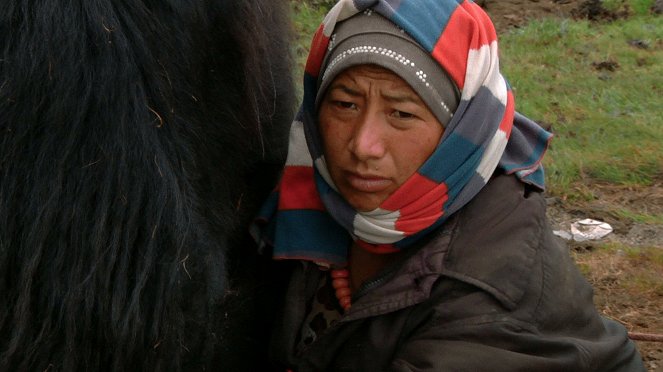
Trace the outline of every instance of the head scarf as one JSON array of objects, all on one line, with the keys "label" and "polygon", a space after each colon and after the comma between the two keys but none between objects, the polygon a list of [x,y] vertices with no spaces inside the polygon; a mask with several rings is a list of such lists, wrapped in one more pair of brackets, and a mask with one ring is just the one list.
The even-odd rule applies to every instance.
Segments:
[{"label": "head scarf", "polygon": [[[315,34],[305,70],[303,103],[291,127],[288,156],[280,183],[260,212],[261,242],[272,246],[274,259],[308,259],[324,266],[342,267],[346,264],[348,248],[353,241],[370,252],[385,253],[396,252],[408,247],[444,222],[448,217],[469,202],[486,184],[497,167],[509,174],[514,173],[522,182],[544,189],[543,171],[540,162],[551,135],[535,123],[514,111],[514,99],[509,87],[499,70],[497,39],[493,24],[483,10],[473,2],[452,0],[341,0],[332,8]],[[315,105],[319,80],[331,38],[338,23],[363,11],[376,12],[404,30],[446,71],[461,92],[460,103],[445,129],[440,143],[426,162],[374,211],[357,212],[336,191],[325,164]]]}]

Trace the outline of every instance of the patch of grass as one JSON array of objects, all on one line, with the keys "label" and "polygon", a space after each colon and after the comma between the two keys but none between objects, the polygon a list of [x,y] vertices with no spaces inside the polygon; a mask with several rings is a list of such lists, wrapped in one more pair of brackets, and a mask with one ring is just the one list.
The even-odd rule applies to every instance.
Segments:
[{"label": "patch of grass", "polygon": [[608,250],[624,255],[627,261],[626,264],[629,269],[633,271],[628,280],[624,280],[624,285],[629,289],[639,293],[648,292],[659,296],[663,296],[663,279],[660,275],[663,270],[663,250],[654,248],[649,249],[645,248],[636,248],[625,246],[617,245],[609,246]]},{"label": "patch of grass", "polygon": [[648,14],[649,10],[652,5],[652,1],[648,0],[628,0],[630,1],[622,0],[603,0],[602,2],[604,7],[609,10],[617,12],[626,10],[636,15],[644,15]]},{"label": "patch of grass", "polygon": [[328,10],[326,6],[316,6],[303,1],[291,1],[290,6],[293,14],[295,29],[295,35],[294,52],[298,61],[298,65],[302,72],[304,65],[310,46],[311,41],[315,32],[321,23],[324,16]]},{"label": "patch of grass", "polygon": [[614,211],[617,216],[621,218],[627,219],[635,222],[647,224],[654,224],[663,225],[663,215],[659,214],[655,215],[644,213],[640,213],[625,209],[618,209]]},{"label": "patch of grass", "polygon": [[314,2],[310,1],[291,1],[290,5],[293,16],[295,29],[295,41],[293,45],[293,55],[295,56],[296,66],[294,70],[295,83],[297,90],[297,97],[300,99],[303,95],[301,82],[304,71],[306,61],[313,36],[331,5],[323,1]]},{"label": "patch of grass", "polygon": [[[617,254],[625,257],[633,262],[645,262],[654,264],[663,272],[663,250],[655,248],[651,248],[633,247],[626,244],[615,242],[604,242],[604,243],[596,245],[597,251],[600,252],[610,254]],[[663,277],[659,278],[663,281]]]},{"label": "patch of grass", "polygon": [[503,70],[513,87],[518,111],[546,125],[550,125],[556,135],[545,163],[549,188],[552,193],[573,198],[574,186],[589,179],[625,185],[648,185],[663,173],[663,127],[660,121],[663,116],[663,18],[644,14],[609,23],[591,23],[587,21],[557,20],[548,19],[531,23],[527,27],[505,34],[501,39]]},{"label": "patch of grass", "polygon": [[[663,293],[663,278],[660,274],[663,270],[663,251],[659,248],[632,247],[617,243],[606,243],[595,246],[592,251],[574,252],[574,258],[581,271],[597,291],[597,303],[608,315],[616,309],[611,304],[620,301],[627,306],[637,307],[637,303],[645,303],[655,307]],[[635,313],[626,313],[634,319],[642,315]],[[627,318],[622,318],[626,324],[632,322]],[[655,308],[653,313],[658,313]],[[657,323],[661,323],[660,318]]]}]

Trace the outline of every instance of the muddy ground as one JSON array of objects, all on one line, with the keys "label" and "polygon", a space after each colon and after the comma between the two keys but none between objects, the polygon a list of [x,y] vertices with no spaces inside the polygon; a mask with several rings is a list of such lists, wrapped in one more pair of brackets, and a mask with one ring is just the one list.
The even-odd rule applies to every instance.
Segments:
[{"label": "muddy ground", "polygon": [[[660,266],[654,265],[647,261],[651,253],[663,248],[663,226],[659,224],[636,223],[619,211],[645,212],[650,215],[663,215],[663,174],[651,187],[631,188],[589,182],[581,187],[595,196],[592,201],[572,202],[555,197],[548,197],[549,216],[554,230],[569,230],[572,222],[586,218],[598,219],[609,223],[614,229],[613,233],[597,242],[579,242],[560,240],[567,244],[572,254],[595,289],[595,303],[603,314],[619,321],[631,332],[663,334],[663,277],[663,273],[650,272],[649,277],[654,279],[654,286],[659,289],[649,290],[647,285],[633,284],[648,270],[660,270]],[[531,20],[546,17],[569,18],[583,18],[603,22],[630,16],[628,8],[613,12],[606,11],[598,0],[476,0],[490,15],[496,26],[498,34],[524,25]],[[663,342],[636,341],[649,371],[663,372]],[[642,261],[629,257],[620,250],[608,252],[596,248],[606,242],[621,244],[630,249],[642,250]],[[657,0],[651,12],[661,12],[663,1]]]}]

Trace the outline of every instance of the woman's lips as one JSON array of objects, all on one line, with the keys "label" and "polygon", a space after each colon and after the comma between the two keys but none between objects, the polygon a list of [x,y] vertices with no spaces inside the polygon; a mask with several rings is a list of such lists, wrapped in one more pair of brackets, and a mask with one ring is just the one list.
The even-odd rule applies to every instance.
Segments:
[{"label": "woman's lips", "polygon": [[346,179],[349,185],[357,191],[371,193],[378,192],[382,191],[386,189],[390,186],[391,182],[390,180],[382,177],[371,175],[363,175],[351,172],[347,172],[346,175]]}]

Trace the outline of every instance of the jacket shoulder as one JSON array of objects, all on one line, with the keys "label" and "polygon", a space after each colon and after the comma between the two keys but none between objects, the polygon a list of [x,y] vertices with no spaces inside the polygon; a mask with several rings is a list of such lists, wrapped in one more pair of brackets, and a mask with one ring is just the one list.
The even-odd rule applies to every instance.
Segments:
[{"label": "jacket shoulder", "polygon": [[554,239],[545,242],[548,246],[543,247],[547,225],[545,210],[545,201],[540,192],[533,190],[521,183],[513,176],[500,175],[493,178],[476,197],[457,214],[454,228],[444,264],[443,274],[474,285],[490,293],[504,306],[511,309],[515,308],[532,284],[532,278],[541,249],[561,249],[555,243]]}]

